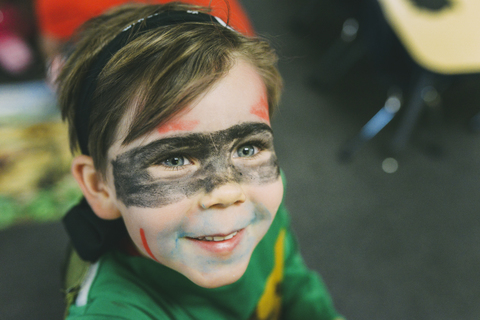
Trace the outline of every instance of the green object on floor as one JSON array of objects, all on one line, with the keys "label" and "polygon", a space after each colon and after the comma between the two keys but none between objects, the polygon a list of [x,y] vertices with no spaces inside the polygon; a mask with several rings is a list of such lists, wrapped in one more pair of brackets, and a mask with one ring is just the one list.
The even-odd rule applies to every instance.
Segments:
[{"label": "green object on floor", "polygon": [[80,200],[81,196],[81,192],[72,177],[66,177],[50,188],[41,190],[29,199],[21,199],[8,196],[0,195],[0,230],[9,227],[17,223],[28,222],[42,222],[60,220],[68,210]]}]

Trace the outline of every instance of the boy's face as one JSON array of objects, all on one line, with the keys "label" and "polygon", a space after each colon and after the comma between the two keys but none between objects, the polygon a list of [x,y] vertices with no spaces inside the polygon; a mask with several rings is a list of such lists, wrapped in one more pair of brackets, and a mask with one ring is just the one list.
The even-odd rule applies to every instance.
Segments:
[{"label": "boy's face", "polygon": [[143,254],[181,273],[199,286],[212,288],[234,283],[244,274],[254,249],[270,227],[283,196],[283,187],[273,146],[273,137],[268,118],[268,105],[263,81],[254,68],[242,60],[237,60],[236,65],[213,88],[166,124],[159,127],[147,137],[120,148],[118,141],[109,151],[110,166],[107,179],[110,190],[114,190],[114,200],[121,213],[133,242]]}]

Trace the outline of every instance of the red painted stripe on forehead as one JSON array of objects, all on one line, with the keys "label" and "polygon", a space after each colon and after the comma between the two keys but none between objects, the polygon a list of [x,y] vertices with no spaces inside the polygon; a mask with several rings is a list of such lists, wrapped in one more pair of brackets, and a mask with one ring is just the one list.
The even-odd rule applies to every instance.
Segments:
[{"label": "red painted stripe on forehead", "polygon": [[250,113],[259,117],[264,120],[268,123],[270,123],[269,116],[269,108],[265,94],[264,96],[263,94],[259,101],[250,108]]},{"label": "red painted stripe on forehead", "polygon": [[199,123],[199,121],[195,120],[172,120],[174,121],[170,121],[165,124],[158,127],[157,130],[160,133],[165,133],[173,131],[190,131],[194,129]]},{"label": "red painted stripe on forehead", "polygon": [[142,243],[146,251],[151,258],[158,262],[159,262],[155,257],[151,251],[149,247],[148,243],[145,236],[145,232],[144,232],[143,228],[140,228],[140,232]]}]

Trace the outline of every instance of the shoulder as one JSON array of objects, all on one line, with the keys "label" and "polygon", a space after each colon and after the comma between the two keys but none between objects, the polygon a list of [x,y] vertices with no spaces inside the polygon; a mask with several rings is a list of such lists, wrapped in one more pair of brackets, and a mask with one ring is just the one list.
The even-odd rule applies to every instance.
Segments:
[{"label": "shoulder", "polygon": [[131,258],[116,251],[105,255],[96,263],[90,266],[77,297],[69,309],[69,315],[68,320],[79,319],[136,319],[140,320],[147,319],[170,319],[162,307],[167,302],[157,292],[153,286],[149,285],[147,280],[143,278],[141,270],[147,270],[151,267],[148,260],[141,257]]}]

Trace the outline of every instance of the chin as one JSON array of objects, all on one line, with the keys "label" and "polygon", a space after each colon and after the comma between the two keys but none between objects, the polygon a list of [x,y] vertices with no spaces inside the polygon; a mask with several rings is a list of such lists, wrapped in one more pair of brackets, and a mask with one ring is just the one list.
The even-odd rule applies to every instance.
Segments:
[{"label": "chin", "polygon": [[197,270],[186,272],[182,272],[188,279],[197,285],[204,288],[211,289],[217,288],[228,285],[234,283],[240,279],[244,274],[248,266],[249,258],[247,262],[239,263],[235,266],[226,265],[215,269],[210,272],[206,273]]}]

